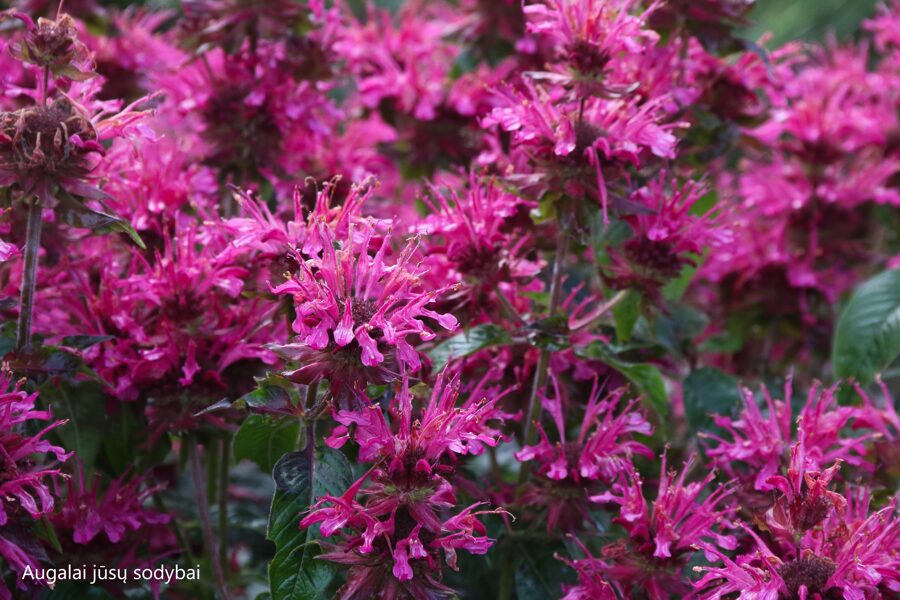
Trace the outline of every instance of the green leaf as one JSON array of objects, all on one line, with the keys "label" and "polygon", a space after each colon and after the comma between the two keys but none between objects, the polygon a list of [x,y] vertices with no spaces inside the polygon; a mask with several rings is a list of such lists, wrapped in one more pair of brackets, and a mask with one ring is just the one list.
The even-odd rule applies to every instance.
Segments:
[{"label": "green leaf", "polygon": [[641,295],[633,290],[628,290],[623,298],[612,310],[614,320],[617,342],[621,344],[628,343],[635,325],[641,312]]},{"label": "green leaf", "polygon": [[313,600],[326,597],[325,591],[335,573],[330,563],[315,560],[319,548],[310,542],[319,537],[317,525],[306,529],[299,529],[300,514],[306,510],[315,498],[327,494],[338,496],[344,493],[353,483],[349,461],[341,452],[326,448],[317,454],[313,470],[312,485],[310,485],[308,456],[305,451],[288,453],[277,463],[273,473],[277,487],[270,510],[267,538],[275,543],[276,549],[275,555],[269,566],[269,580],[272,600]]},{"label": "green leaf", "polygon": [[137,448],[144,439],[143,427],[134,413],[130,405],[123,403],[118,403],[118,413],[109,417],[109,424],[104,437],[103,445],[105,457],[117,475],[124,473],[134,462]]},{"label": "green leaf", "polygon": [[900,268],[884,272],[860,285],[854,292],[837,322],[832,352],[832,359],[835,375],[841,378],[854,377],[864,384],[871,382],[877,374],[889,366],[900,353]]},{"label": "green leaf", "polygon": [[599,212],[591,222],[591,243],[594,253],[595,261],[600,265],[608,263],[608,249],[612,247],[617,247],[629,239],[634,235],[632,229],[627,222],[612,218],[608,224],[603,222],[602,216]]},{"label": "green leaf", "polygon": [[645,401],[662,417],[667,416],[669,405],[668,398],[663,378],[657,367],[646,363],[633,364],[621,362],[606,363],[621,373],[633,383],[641,393]]},{"label": "green leaf", "polygon": [[572,571],[561,561],[555,558],[554,554],[545,547],[550,544],[541,544],[534,547],[518,544],[517,553],[520,557],[515,573],[515,579],[516,597],[520,600],[541,600],[560,597],[563,584],[572,582]]},{"label": "green leaf", "polygon": [[67,336],[62,339],[62,346],[83,350],[91,347],[102,342],[114,339],[114,336],[105,335],[101,336],[85,335],[76,335],[72,336]]},{"label": "green leaf", "polygon": [[90,229],[98,233],[120,232],[128,235],[142,250],[147,248],[138,234],[128,222],[116,216],[92,209],[68,194],[60,194],[56,214],[67,224],[74,227]]},{"label": "green leaf", "polygon": [[245,406],[251,409],[265,409],[269,411],[291,412],[292,407],[296,405],[295,387],[290,381],[274,372],[270,372],[263,378],[256,378],[257,388],[246,394],[233,403],[233,406],[241,407]]},{"label": "green leaf", "polygon": [[248,459],[255,463],[266,473],[271,473],[278,459],[297,446],[300,427],[300,422],[296,419],[257,414],[251,414],[244,420],[236,434],[233,443],[234,457],[236,461]]},{"label": "green leaf", "polygon": [[653,327],[653,335],[657,342],[673,354],[680,356],[691,346],[692,341],[706,329],[710,321],[708,315],[690,306],[672,302],[665,302],[665,313],[658,318]]},{"label": "green leaf", "polygon": [[543,195],[539,202],[538,206],[530,211],[530,215],[534,224],[540,224],[548,222],[556,218],[556,204],[562,195],[558,193],[551,192]]},{"label": "green leaf", "polygon": [[86,473],[90,473],[104,440],[107,417],[105,396],[95,382],[85,382],[71,383],[62,381],[57,384],[41,386],[40,399],[50,405],[54,419],[67,419],[68,423],[55,429],[54,434],[58,436],[66,450],[75,452],[84,465]]},{"label": "green leaf", "polygon": [[434,371],[440,371],[450,360],[470,355],[480,350],[493,346],[509,344],[511,340],[509,333],[502,328],[492,324],[483,324],[458,334],[448,339],[434,347],[429,354],[432,360]]},{"label": "green leaf", "polygon": [[663,297],[667,300],[674,302],[680,301],[697,271],[705,261],[705,256],[690,255],[695,264],[688,264],[682,267],[680,274],[674,279],[665,284],[662,289]]},{"label": "green leaf", "polygon": [[530,324],[526,327],[527,337],[530,344],[540,349],[555,352],[563,350],[570,346],[569,339],[569,335],[568,322],[566,317],[562,315],[556,315],[542,319]]},{"label": "green leaf", "polygon": [[595,342],[584,348],[579,349],[576,353],[580,356],[601,361],[620,373],[631,382],[642,396],[642,400],[646,404],[661,417],[665,417],[668,413],[669,403],[664,380],[658,368],[648,363],[630,363],[619,358],[604,344]]},{"label": "green leaf", "polygon": [[709,428],[712,423],[711,414],[727,414],[741,402],[741,395],[737,380],[719,369],[710,367],[705,367],[696,370],[686,377],[683,384],[683,395],[687,422],[690,429],[694,432]]}]

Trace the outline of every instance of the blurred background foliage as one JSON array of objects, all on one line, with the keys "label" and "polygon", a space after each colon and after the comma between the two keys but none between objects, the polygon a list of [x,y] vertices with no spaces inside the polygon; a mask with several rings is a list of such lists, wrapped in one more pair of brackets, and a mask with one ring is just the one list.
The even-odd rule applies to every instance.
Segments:
[{"label": "blurred background foliage", "polygon": [[877,0],[758,0],[751,17],[753,23],[746,33],[748,38],[755,40],[763,33],[771,31],[773,38],[766,45],[771,48],[793,39],[812,41],[822,40],[832,32],[840,39],[846,39],[859,33],[861,22],[875,13],[876,8],[881,2]]}]

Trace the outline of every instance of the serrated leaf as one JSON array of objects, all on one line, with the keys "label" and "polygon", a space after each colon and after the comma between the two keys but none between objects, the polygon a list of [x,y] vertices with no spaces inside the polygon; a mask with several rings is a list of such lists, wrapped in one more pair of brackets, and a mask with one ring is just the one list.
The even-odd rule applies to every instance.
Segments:
[{"label": "serrated leaf", "polygon": [[315,560],[318,550],[318,546],[308,543],[318,537],[318,525],[304,530],[299,528],[300,514],[306,511],[315,498],[327,494],[338,496],[347,490],[352,484],[350,464],[341,452],[326,448],[317,454],[310,486],[308,455],[304,452],[293,452],[280,459],[273,472],[278,487],[275,492],[270,511],[267,538],[276,544],[276,553],[269,565],[269,580],[272,600],[314,600],[325,597],[325,591],[333,576],[334,570],[330,563]]},{"label": "serrated leaf", "polygon": [[683,396],[687,422],[690,429],[694,432],[709,428],[712,422],[711,414],[727,414],[736,406],[740,404],[741,396],[737,380],[719,369],[710,367],[705,367],[696,370],[686,377],[683,384]]},{"label": "serrated leaf", "polygon": [[277,461],[297,445],[300,428],[300,422],[295,419],[256,414],[251,414],[243,422],[235,435],[233,443],[233,451],[235,460],[248,459],[255,463],[266,473],[272,472]]},{"label": "serrated leaf", "polygon": [[900,354],[900,269],[893,269],[880,274],[858,286],[839,318],[835,331],[832,358],[835,375],[840,378],[853,377],[865,384],[871,382],[875,376],[890,365]]},{"label": "serrated leaf", "polygon": [[40,391],[41,401],[50,405],[54,419],[67,419],[68,423],[55,429],[54,434],[61,440],[63,447],[70,451],[74,451],[83,464],[87,473],[91,472],[104,439],[107,417],[105,396],[94,382],[81,382],[73,384],[63,381],[53,385],[44,385]]},{"label": "serrated leaf", "polygon": [[668,413],[669,403],[664,380],[658,368],[648,363],[630,363],[619,358],[605,344],[594,342],[588,346],[577,350],[577,354],[584,357],[599,360],[620,373],[633,384],[642,397],[644,403],[661,417],[665,417]]},{"label": "serrated leaf", "polygon": [[60,194],[59,203],[55,210],[57,216],[70,226],[90,229],[98,233],[121,232],[127,235],[142,249],[147,249],[141,238],[131,225],[125,220],[113,215],[92,209],[68,194]]},{"label": "serrated leaf", "polygon": [[509,344],[511,340],[508,332],[502,328],[492,324],[483,324],[455,335],[434,347],[429,353],[433,363],[434,371],[440,371],[450,360],[467,356],[486,348],[499,345]]}]

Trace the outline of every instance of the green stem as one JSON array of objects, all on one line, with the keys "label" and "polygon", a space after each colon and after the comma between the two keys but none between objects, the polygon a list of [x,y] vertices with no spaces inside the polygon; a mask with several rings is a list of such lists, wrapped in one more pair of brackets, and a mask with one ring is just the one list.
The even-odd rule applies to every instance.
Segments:
[{"label": "green stem", "polygon": [[230,436],[222,439],[220,443],[219,466],[220,470],[219,479],[219,491],[218,495],[219,509],[219,561],[223,566],[224,569],[227,564],[228,506],[228,489],[230,478],[230,460],[231,440]]},{"label": "green stem", "polygon": [[[535,423],[540,419],[541,411],[541,394],[545,387],[547,379],[551,354],[550,350],[542,350],[535,372],[523,431],[522,442],[523,446],[532,445],[535,441],[537,433]],[[554,261],[550,292],[549,315],[553,316],[557,310],[561,299],[562,285],[562,277],[571,239],[568,233],[570,219],[562,219],[560,223],[560,238]],[[523,461],[520,465],[518,482],[517,499],[529,473],[529,463]]]},{"label": "green stem", "polygon": [[197,504],[205,550],[210,560],[216,586],[221,600],[231,600],[226,584],[222,565],[219,561],[215,538],[213,534],[202,467],[199,452],[199,442],[193,437],[190,441],[190,459]]},{"label": "green stem", "polygon": [[21,290],[20,309],[18,321],[16,350],[20,351],[30,347],[34,306],[34,300],[42,224],[42,208],[38,199],[34,198],[29,204],[27,222],[24,267]]},{"label": "green stem", "polygon": [[207,499],[210,505],[217,503],[219,486],[219,454],[216,448],[216,451],[212,451],[205,454],[206,458],[206,489]]},{"label": "green stem", "polygon": [[502,312],[515,326],[522,326],[524,322],[520,315],[517,312],[508,299],[496,283],[493,288],[495,295],[496,296]]},{"label": "green stem", "polygon": [[505,551],[503,554],[503,558],[499,583],[498,596],[498,600],[508,600],[512,597],[513,589],[516,552],[511,539],[507,537],[505,541]]},{"label": "green stem", "polygon": [[[189,565],[197,563],[197,561],[187,537],[184,533],[182,528],[177,518],[171,521],[176,538],[183,549]],[[153,496],[153,502],[155,507],[160,513],[167,514],[172,514],[158,490]]]}]

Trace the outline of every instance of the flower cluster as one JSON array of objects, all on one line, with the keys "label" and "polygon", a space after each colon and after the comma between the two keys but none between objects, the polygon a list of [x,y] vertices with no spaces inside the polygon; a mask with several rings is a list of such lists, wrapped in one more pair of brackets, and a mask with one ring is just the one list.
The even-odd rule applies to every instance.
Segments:
[{"label": "flower cluster", "polygon": [[444,514],[458,505],[456,493],[447,478],[453,471],[456,457],[481,454],[488,447],[496,446],[503,437],[496,427],[507,416],[497,408],[498,397],[484,398],[480,386],[471,392],[467,401],[457,408],[459,377],[443,371],[438,377],[431,394],[415,413],[407,377],[387,408],[390,419],[377,404],[361,411],[342,410],[333,416],[339,424],[325,442],[332,447],[341,447],[351,438],[359,447],[359,459],[374,466],[340,497],[324,496],[301,522],[303,528],[320,522],[321,533],[326,539],[342,529],[349,530],[338,544],[326,546],[326,552],[318,558],[351,565],[347,583],[341,592],[342,598],[366,598],[390,589],[389,597],[421,597],[450,591],[439,583],[442,560],[453,569],[457,569],[457,550],[464,550],[473,554],[484,554],[493,544],[478,516],[495,513],[499,510],[479,510],[479,503],[468,506],[449,518]]},{"label": "flower cluster", "polygon": [[[72,454],[51,443],[47,438],[49,432],[66,422],[54,419],[49,411],[36,408],[37,394],[27,394],[22,388],[23,381],[14,382],[10,372],[5,365],[0,373],[0,444],[3,463],[0,508],[0,554],[10,569],[21,575],[26,568],[37,569],[41,557],[26,532],[33,526],[33,522],[53,512],[56,498],[52,488],[52,481],[62,473],[59,465],[35,463],[35,456],[50,454],[59,462],[65,462]],[[25,426],[42,422],[48,422],[33,434],[26,433]],[[0,585],[0,598],[13,598],[8,588]]]},{"label": "flower cluster", "polygon": [[0,445],[0,582],[0,597],[42,595],[45,577],[23,578],[24,569],[90,562],[123,568],[198,565],[203,577],[59,585],[53,595],[194,598],[303,595],[355,599],[564,597],[571,600],[669,597],[875,600],[900,594],[900,419],[895,411],[900,195],[900,2],[890,2],[860,19],[858,36],[799,44],[747,39],[753,0],[193,0],[182,2],[22,1],[0,13]]}]

